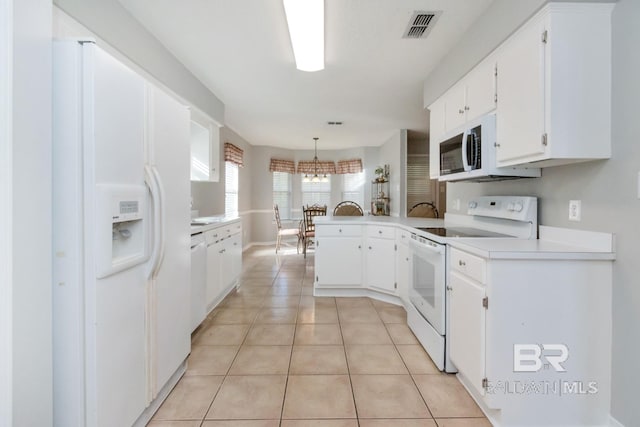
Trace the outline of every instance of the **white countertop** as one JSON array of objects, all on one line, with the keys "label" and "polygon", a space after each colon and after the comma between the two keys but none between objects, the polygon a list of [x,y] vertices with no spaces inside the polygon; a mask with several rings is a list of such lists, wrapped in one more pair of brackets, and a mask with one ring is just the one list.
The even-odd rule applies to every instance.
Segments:
[{"label": "white countertop", "polygon": [[469,239],[462,238],[449,240],[450,246],[488,259],[529,259],[552,260],[615,260],[615,252],[608,252],[592,248],[567,244],[553,241],[510,238],[477,238]]},{"label": "white countertop", "polygon": [[191,221],[192,223],[197,222],[207,222],[207,224],[199,225],[191,225],[191,235],[204,232],[221,226],[240,221],[242,219],[238,216],[230,216],[221,215],[217,216],[194,218]]},{"label": "white countertop", "polygon": [[450,246],[488,259],[531,259],[564,260],[615,260],[614,240],[613,235],[609,234],[578,230],[572,230],[553,227],[540,226],[540,233],[541,239],[499,238],[442,238],[416,229],[416,227],[444,227],[444,219],[405,218],[384,216],[366,216],[358,217],[330,216],[324,216],[314,217],[314,223],[319,224],[344,224],[385,225],[398,226],[436,241],[446,241]]},{"label": "white countertop", "polygon": [[376,216],[372,215],[364,216],[336,216],[328,215],[314,217],[314,223],[319,224],[350,224],[375,225],[388,225],[399,226],[414,232],[418,231],[415,227],[444,227],[444,219],[414,218],[405,218],[386,216]]}]

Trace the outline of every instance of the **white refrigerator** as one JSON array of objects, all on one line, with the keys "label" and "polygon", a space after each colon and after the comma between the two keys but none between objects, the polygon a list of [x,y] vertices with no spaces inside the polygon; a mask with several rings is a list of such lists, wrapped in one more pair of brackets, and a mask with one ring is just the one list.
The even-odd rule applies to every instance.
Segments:
[{"label": "white refrigerator", "polygon": [[184,362],[190,350],[189,309],[189,238],[189,111],[169,96],[149,84],[140,76],[89,41],[54,41],[53,145],[54,163],[53,186],[54,208],[53,265],[54,426],[132,426],[154,401],[170,378],[175,381],[184,369]]}]

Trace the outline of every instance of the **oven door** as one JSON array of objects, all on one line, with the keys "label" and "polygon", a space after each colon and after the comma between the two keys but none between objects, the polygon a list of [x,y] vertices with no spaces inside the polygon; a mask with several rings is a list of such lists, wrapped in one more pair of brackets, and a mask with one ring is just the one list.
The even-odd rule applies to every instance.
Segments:
[{"label": "oven door", "polygon": [[440,335],[445,335],[445,299],[446,295],[445,272],[445,262],[446,246],[417,236],[413,236],[410,242],[413,253],[413,270],[412,285],[410,291],[410,301],[423,316]]}]

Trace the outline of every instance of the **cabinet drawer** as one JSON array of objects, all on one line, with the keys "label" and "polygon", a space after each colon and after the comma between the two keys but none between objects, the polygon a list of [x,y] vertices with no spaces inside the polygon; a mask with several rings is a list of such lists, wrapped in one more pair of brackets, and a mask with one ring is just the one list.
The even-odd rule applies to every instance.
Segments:
[{"label": "cabinet drawer", "polygon": [[397,227],[396,232],[396,237],[397,243],[399,243],[409,245],[410,237],[411,239],[411,233],[408,231]]},{"label": "cabinet drawer", "polygon": [[362,225],[342,225],[334,224],[326,225],[317,225],[316,232],[318,236],[322,236],[337,237],[341,236],[358,237],[362,235]]},{"label": "cabinet drawer", "polygon": [[207,245],[210,245],[220,240],[224,237],[222,233],[221,233],[219,229],[214,229],[208,231],[204,233],[205,241]]},{"label": "cabinet drawer", "polygon": [[484,259],[453,248],[451,250],[451,269],[460,272],[481,283],[486,283],[486,262]]},{"label": "cabinet drawer", "polygon": [[373,237],[391,239],[395,239],[395,227],[385,226],[369,225],[371,226],[367,226],[367,237]]}]

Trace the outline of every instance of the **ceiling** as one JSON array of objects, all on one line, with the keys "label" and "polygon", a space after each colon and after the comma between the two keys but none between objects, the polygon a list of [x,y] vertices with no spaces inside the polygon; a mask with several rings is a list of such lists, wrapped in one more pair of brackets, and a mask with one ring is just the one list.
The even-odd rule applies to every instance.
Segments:
[{"label": "ceiling", "polygon": [[[492,0],[325,0],[325,70],[311,73],[296,70],[282,0],[119,0],[121,4],[225,104],[225,124],[253,145],[266,145],[296,149],[312,147],[315,135],[320,138],[318,145],[321,150],[381,145],[398,129],[409,129],[412,136],[427,136],[428,116],[422,105],[422,86],[427,75],[457,42],[472,22],[482,14]],[[415,10],[444,12],[425,39],[403,39],[402,36]],[[343,126],[329,126],[327,121],[343,121]]]}]

